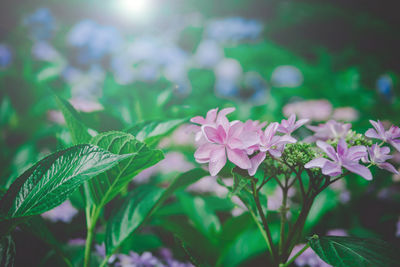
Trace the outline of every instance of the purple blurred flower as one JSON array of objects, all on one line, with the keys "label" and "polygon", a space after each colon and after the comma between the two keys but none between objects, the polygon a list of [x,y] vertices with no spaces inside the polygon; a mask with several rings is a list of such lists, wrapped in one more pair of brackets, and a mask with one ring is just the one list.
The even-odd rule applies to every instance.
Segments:
[{"label": "purple blurred flower", "polygon": [[293,132],[300,127],[305,124],[310,120],[308,119],[301,119],[297,121],[296,120],[296,116],[295,114],[291,114],[287,121],[283,119],[277,129],[277,131],[282,133],[290,135]]},{"label": "purple blurred flower", "polygon": [[343,229],[332,229],[328,231],[327,231],[326,235],[333,236],[348,236],[347,231]]},{"label": "purple blurred flower", "polygon": [[35,40],[49,40],[52,36],[54,32],[55,28],[55,21],[50,9],[46,8],[37,8],[34,12],[23,19],[23,24],[28,30],[31,38]]},{"label": "purple blurred flower", "polygon": [[271,78],[271,82],[274,87],[288,87],[292,88],[301,86],[303,82],[303,76],[301,72],[297,67],[288,65],[283,65],[285,66],[280,66],[275,69],[272,74]]},{"label": "purple blurred flower", "polygon": [[[300,266],[319,267],[330,267],[332,266],[326,263],[322,260],[319,257],[311,248],[307,248],[295,261],[296,265]],[[294,247],[289,258],[291,258],[303,248],[305,244],[299,244]]]},{"label": "purple blurred flower", "polygon": [[363,165],[359,164],[359,160],[367,155],[366,148],[365,146],[355,146],[348,148],[347,144],[343,138],[341,138],[338,143],[336,152],[332,146],[326,143],[321,141],[317,141],[317,146],[323,150],[326,154],[332,161],[322,157],[314,159],[306,164],[304,168],[321,168],[324,175],[333,176],[337,176],[342,174],[342,167],[343,167],[350,171],[359,175],[368,180],[372,180],[372,175],[369,169]]},{"label": "purple blurred flower", "polygon": [[350,121],[356,121],[359,117],[359,113],[358,111],[351,107],[340,107],[342,108],[338,108],[334,109],[332,117],[335,120],[352,122]]},{"label": "purple blurred flower", "polygon": [[314,126],[308,125],[307,128],[314,132],[314,135],[306,139],[306,141],[308,141],[312,142],[318,140],[326,141],[327,140],[333,140],[346,137],[352,125],[349,123],[344,124],[333,120],[330,120],[324,124],[319,124],[318,126]]},{"label": "purple blurred flower", "polygon": [[361,159],[366,163],[371,163],[377,165],[379,168],[387,170],[395,174],[398,174],[398,172],[394,167],[393,165],[385,161],[392,158],[392,156],[388,154],[390,153],[390,148],[388,147],[381,147],[377,144],[373,144],[372,146],[367,148],[369,157],[367,156]]},{"label": "purple blurred flower", "polygon": [[86,244],[86,240],[82,238],[73,238],[75,239],[71,239],[68,241],[68,245],[75,246],[84,246]]},{"label": "purple blurred flower", "polygon": [[396,225],[396,235],[394,236],[399,237],[400,237],[400,216]]},{"label": "purple blurred flower", "polygon": [[166,264],[166,267],[195,267],[190,263],[186,263],[180,262],[174,259],[172,253],[170,249],[166,248],[162,248],[160,251],[160,253],[161,257]]},{"label": "purple blurred flower", "polygon": [[396,126],[392,125],[389,130],[385,131],[383,124],[378,120],[377,122],[370,120],[371,125],[372,124],[375,129],[368,129],[365,134],[366,137],[378,139],[390,144],[397,150],[400,151],[400,128]]},{"label": "purple blurred flower", "polygon": [[51,210],[44,213],[41,216],[53,222],[61,221],[65,223],[70,223],[75,215],[78,213],[78,210],[72,206],[69,200],[66,200],[65,202]]},{"label": "purple blurred flower", "polygon": [[11,50],[8,45],[2,44],[0,42],[0,70],[5,69],[11,64],[13,57]]},{"label": "purple blurred flower", "polygon": [[141,255],[131,251],[129,254],[130,255],[118,254],[117,257],[118,260],[115,265],[121,267],[160,267],[164,266],[160,261],[160,260],[155,257],[149,252],[145,252]]},{"label": "purple blurred flower", "polygon": [[316,121],[323,121],[329,119],[331,115],[332,111],[332,106],[330,102],[322,99],[323,100],[317,100],[301,101],[287,104],[283,108],[283,112],[286,117],[290,116],[291,114],[295,114],[301,119],[308,119]]}]

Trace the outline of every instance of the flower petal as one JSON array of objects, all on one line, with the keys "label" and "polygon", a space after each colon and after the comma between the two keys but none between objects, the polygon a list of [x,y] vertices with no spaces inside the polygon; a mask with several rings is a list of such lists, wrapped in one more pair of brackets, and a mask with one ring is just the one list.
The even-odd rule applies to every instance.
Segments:
[{"label": "flower petal", "polygon": [[366,167],[360,164],[356,163],[350,164],[346,164],[346,163],[342,165],[348,170],[361,176],[367,180],[372,180],[372,175],[369,169]]},{"label": "flower petal", "polygon": [[369,129],[365,132],[365,136],[371,138],[381,139],[381,138],[378,134],[374,129],[371,128]]},{"label": "flower petal", "polygon": [[307,168],[322,168],[328,160],[324,158],[317,158],[310,161],[311,162],[306,163],[304,167]]},{"label": "flower petal", "polygon": [[220,148],[216,149],[211,152],[209,164],[209,169],[211,176],[216,176],[225,165],[226,163],[226,155],[224,146],[220,146]]},{"label": "flower petal", "polygon": [[207,125],[203,125],[202,128],[203,133],[207,140],[214,143],[220,144],[224,143],[224,142],[226,138],[226,133],[223,127],[222,126],[218,126],[217,128],[212,127],[214,126]]},{"label": "flower petal", "polygon": [[334,176],[340,175],[342,173],[342,169],[340,165],[334,162],[327,161],[323,167],[322,169],[322,173],[325,175]]},{"label": "flower petal", "polygon": [[338,159],[336,155],[335,149],[330,145],[325,142],[318,140],[316,143],[318,147],[322,149],[332,160],[337,161]]},{"label": "flower petal", "polygon": [[348,150],[348,154],[347,159],[353,161],[357,161],[363,157],[367,156],[367,150],[365,146],[360,146],[360,145],[358,146],[354,146],[349,148]]},{"label": "flower petal", "polygon": [[399,174],[399,173],[395,167],[391,164],[387,162],[385,162],[383,163],[377,164],[378,167],[382,169],[384,169],[395,174]]},{"label": "flower petal", "polygon": [[248,169],[248,172],[250,176],[253,176],[256,172],[259,166],[264,160],[266,157],[266,153],[261,152],[251,158],[250,160],[251,162],[251,168]]},{"label": "flower petal", "polygon": [[197,124],[201,124],[201,125],[205,123],[205,119],[204,118],[200,116],[198,116],[191,118],[190,121]]},{"label": "flower petal", "polygon": [[227,148],[227,151],[228,159],[233,163],[239,167],[243,169],[248,169],[252,167],[252,165],[248,156],[246,152],[246,151],[238,149],[233,149]]}]

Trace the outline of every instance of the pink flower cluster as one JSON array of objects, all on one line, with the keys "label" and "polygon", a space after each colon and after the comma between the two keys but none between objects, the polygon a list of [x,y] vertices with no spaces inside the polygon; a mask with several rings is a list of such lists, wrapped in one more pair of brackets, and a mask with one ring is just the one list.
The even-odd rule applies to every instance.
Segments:
[{"label": "pink flower cluster", "polygon": [[202,163],[208,163],[211,176],[217,175],[226,164],[227,159],[240,168],[248,170],[249,175],[254,175],[259,166],[266,157],[267,152],[275,157],[280,157],[284,148],[287,143],[295,143],[297,140],[290,134],[309,120],[302,120],[296,121],[295,115],[290,116],[289,120],[283,120],[280,124],[276,122],[271,123],[263,130],[266,124],[250,120],[243,122],[236,120],[230,122],[226,116],[234,111],[234,108],[226,108],[218,112],[218,109],[213,109],[208,112],[205,118],[198,116],[191,119],[192,122],[201,126],[197,129],[196,140],[203,140],[202,144],[199,146],[194,155],[197,162]]},{"label": "pink flower cluster", "polygon": [[[298,142],[290,135],[297,129],[308,122],[308,118],[296,121],[296,117],[293,113],[288,119],[280,122],[262,123],[250,120],[243,122],[237,120],[229,121],[227,115],[233,112],[235,108],[226,108],[219,111],[215,109],[209,110],[205,118],[199,116],[192,118],[191,122],[195,123],[196,139],[200,144],[194,155],[197,162],[202,163],[208,163],[211,176],[217,175],[226,164],[228,160],[240,168],[248,171],[249,175],[253,176],[268,154],[275,158],[280,158],[286,144]],[[327,123],[306,127],[315,133],[303,141],[310,142],[316,142],[316,146],[323,152],[320,157],[316,158],[305,164],[304,168],[321,168],[323,175],[337,176],[342,174],[344,168],[369,180],[373,179],[369,168],[372,164],[396,174],[398,170],[386,161],[392,158],[390,148],[381,146],[385,142],[393,146],[396,150],[400,151],[400,127],[393,126],[386,131],[381,122],[370,121],[375,129],[370,129],[365,133],[366,137],[383,140],[381,144],[374,144],[370,147],[359,145],[353,146],[345,141],[351,134],[351,124],[340,123],[330,119]],[[328,141],[338,141],[336,149],[330,145]],[[362,163],[370,165],[365,167]]]}]

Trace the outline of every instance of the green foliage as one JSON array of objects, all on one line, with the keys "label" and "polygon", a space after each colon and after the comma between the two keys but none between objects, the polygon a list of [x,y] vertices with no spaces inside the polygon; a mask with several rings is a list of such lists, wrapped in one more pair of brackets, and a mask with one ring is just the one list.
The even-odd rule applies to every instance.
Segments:
[{"label": "green foliage", "polygon": [[397,248],[383,241],[378,239],[335,236],[331,236],[321,237],[315,236],[309,239],[309,243],[311,247],[318,255],[322,259],[326,262],[334,266],[341,267],[365,267],[369,266],[374,267],[396,267],[400,261],[400,250]]},{"label": "green foliage", "polygon": [[164,189],[153,186],[141,186],[131,192],[127,197],[124,203],[114,216],[108,221],[106,233],[106,251],[107,255],[111,255],[122,243],[126,239],[143,223],[149,218],[174,191],[182,187],[185,187],[203,177],[208,173],[201,169],[194,169],[179,176],[170,184],[168,188]]},{"label": "green foliage", "polygon": [[57,206],[67,199],[70,194],[85,181],[111,168],[120,161],[132,155],[116,155],[95,146],[89,145],[78,145],[73,147],[54,153],[40,161],[17,178],[0,201],[1,213],[9,217],[14,218],[40,214]]},{"label": "green foliage", "polygon": [[78,113],[76,111],[69,102],[64,99],[55,96],[58,105],[63,114],[65,120],[71,135],[73,143],[75,144],[88,143],[89,141],[92,137],[89,133],[88,129],[81,120]]},{"label": "green foliage", "polygon": [[145,143],[150,146],[154,146],[160,139],[169,134],[180,125],[186,121],[186,119],[175,119],[171,120],[154,120],[141,122],[133,126],[126,131],[127,132],[133,135],[140,141]]},{"label": "green foliage", "polygon": [[132,156],[121,162],[113,168],[104,173],[102,173],[89,182],[85,184],[86,195],[88,204],[93,204],[97,206],[103,206],[111,200],[139,173],[145,169],[157,163],[163,159],[163,153],[159,150],[153,150],[143,143],[138,141],[135,137],[130,134],[122,132],[113,131],[111,132],[102,133],[92,138],[90,142],[92,144],[100,147],[112,153],[121,155],[130,154]]},{"label": "green foliage", "polygon": [[0,266],[7,267],[12,267],[14,266],[14,262],[15,254],[16,254],[14,241],[10,235],[9,235],[2,237],[0,240]]}]

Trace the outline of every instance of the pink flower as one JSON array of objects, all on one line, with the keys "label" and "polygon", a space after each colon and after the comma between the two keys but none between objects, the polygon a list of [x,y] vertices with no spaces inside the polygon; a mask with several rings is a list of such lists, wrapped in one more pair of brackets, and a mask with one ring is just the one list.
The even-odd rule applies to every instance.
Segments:
[{"label": "pink flower", "polygon": [[226,155],[230,161],[242,169],[248,169],[251,167],[251,163],[246,151],[248,147],[252,146],[258,142],[259,138],[256,132],[250,131],[246,131],[245,124],[237,121],[230,123],[224,115],[219,121],[217,120],[217,125],[202,125],[202,132],[208,142],[200,146],[196,151],[194,155],[197,162],[202,163],[209,163],[209,170],[211,175],[216,176],[226,163]]},{"label": "pink flower", "polygon": [[371,125],[372,124],[375,129],[370,128],[366,131],[365,136],[372,138],[379,139],[392,145],[396,150],[400,151],[400,128],[396,126],[392,125],[388,131],[385,131],[383,124],[378,120],[378,122],[376,122],[372,120],[370,120]]},{"label": "pink flower", "polygon": [[390,148],[388,147],[381,147],[376,144],[371,145],[373,146],[366,148],[368,149],[369,159],[367,155],[361,160],[366,163],[372,162],[370,163],[375,164],[379,167],[379,168],[388,170],[389,171],[395,174],[396,174],[400,173],[395,169],[393,165],[385,161],[392,158],[392,156],[388,154],[390,153]]},{"label": "pink flower", "polygon": [[355,109],[351,107],[340,107],[342,108],[338,108],[334,109],[332,117],[334,120],[345,121],[356,121],[359,117],[359,112]]},{"label": "pink flower", "polygon": [[332,107],[331,103],[327,100],[322,99],[320,100],[312,100],[295,102],[287,104],[283,107],[283,111],[284,115],[288,117],[292,114],[296,114],[299,118],[304,119],[310,119],[316,121],[323,121],[329,119],[332,113]]},{"label": "pink flower", "polygon": [[[190,121],[197,124],[202,125],[210,125],[215,126],[218,124],[222,123],[226,124],[227,122],[229,123],[228,119],[225,116],[235,111],[235,108],[228,108],[222,109],[219,113],[217,108],[214,109],[212,109],[207,112],[206,118],[204,118],[200,116],[193,117]],[[203,135],[200,127],[198,127],[194,130],[197,132],[196,134],[195,141],[199,141]]]},{"label": "pink flower", "polygon": [[317,126],[305,126],[309,129],[314,132],[315,132],[313,136],[309,137],[306,141],[313,142],[317,140],[321,140],[325,141],[327,140],[334,139],[345,138],[349,131],[352,125],[349,123],[345,124],[332,120],[330,120],[324,124],[320,124]]},{"label": "pink flower", "polygon": [[362,165],[358,163],[360,159],[366,156],[367,152],[365,146],[355,146],[348,148],[345,141],[342,137],[338,143],[336,152],[332,146],[326,143],[321,141],[317,141],[317,146],[323,150],[331,160],[331,161],[325,158],[317,158],[309,162],[305,166],[305,168],[321,168],[324,175],[332,176],[336,176],[342,174],[342,167],[343,167],[350,171],[359,175],[368,180],[372,180],[372,175],[369,169]]},{"label": "pink flower", "polygon": [[276,157],[280,157],[284,148],[285,144],[290,143],[295,143],[296,139],[288,135],[281,136],[275,135],[278,129],[279,125],[277,122],[275,122],[268,125],[264,132],[260,137],[260,143],[258,144],[258,148],[260,152],[258,154],[251,158],[251,167],[249,170],[249,175],[254,175],[256,172],[259,166],[266,157],[266,152],[269,152],[272,156]]},{"label": "pink flower", "polygon": [[296,116],[297,115],[293,114],[287,119],[289,120],[282,120],[280,125],[279,125],[277,130],[282,133],[291,135],[290,134],[300,127],[305,124],[310,120],[308,119],[304,119],[298,120],[296,123]]}]

